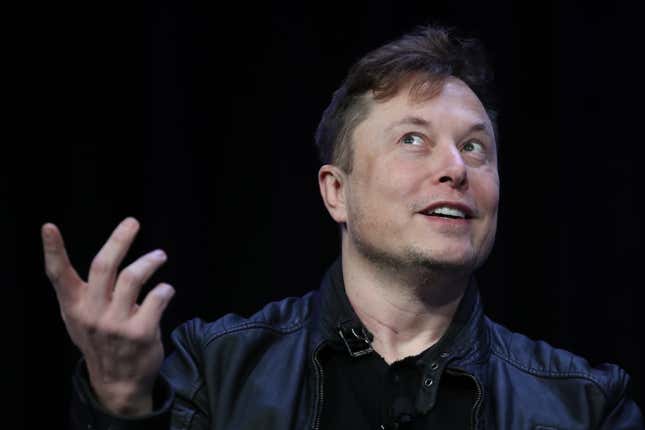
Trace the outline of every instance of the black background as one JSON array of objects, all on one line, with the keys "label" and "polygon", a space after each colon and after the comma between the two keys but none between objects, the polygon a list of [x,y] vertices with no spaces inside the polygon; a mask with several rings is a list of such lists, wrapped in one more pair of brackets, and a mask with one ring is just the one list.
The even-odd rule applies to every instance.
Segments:
[{"label": "black background", "polygon": [[34,188],[22,193],[21,294],[12,310],[24,315],[17,344],[23,352],[10,375],[24,393],[27,424],[42,419],[52,428],[62,428],[65,419],[72,369],[79,357],[62,324],[54,293],[44,274],[39,229],[43,222],[54,222],[61,228],[73,263],[84,277],[93,257],[119,221],[135,215],[143,226],[125,264],[151,249],[163,248],[170,259],[144,290],[163,280],[172,284],[177,292],[162,322],[166,345],[170,330],[193,316],[212,320],[233,311],[247,316],[267,302],[313,289],[339,249],[337,230],[319,196],[313,134],[318,120],[351,63],[361,55],[422,23],[435,22],[458,26],[466,34],[481,38],[490,52],[501,100],[501,204],[496,248],[478,277],[488,315],[510,328],[584,356],[593,363],[617,362],[633,376],[633,396],[643,406],[643,284],[641,277],[644,253],[642,212],[643,98],[639,12],[620,3],[599,7],[572,3],[534,7],[504,2],[393,2],[283,3],[270,6],[151,2],[122,8],[111,3],[54,4],[29,11],[17,37],[28,43],[16,50],[21,66],[19,108],[27,120],[22,135],[28,161],[22,171]]}]

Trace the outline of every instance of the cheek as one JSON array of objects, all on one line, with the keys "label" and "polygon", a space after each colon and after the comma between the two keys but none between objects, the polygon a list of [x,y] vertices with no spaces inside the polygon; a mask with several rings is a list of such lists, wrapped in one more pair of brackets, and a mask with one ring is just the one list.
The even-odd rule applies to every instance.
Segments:
[{"label": "cheek", "polygon": [[471,182],[479,211],[483,217],[482,222],[477,229],[475,235],[475,242],[480,246],[484,256],[488,255],[495,239],[497,227],[497,218],[499,198],[499,181],[498,176],[495,171],[477,177]]},{"label": "cheek", "polygon": [[471,182],[477,203],[480,210],[484,210],[488,216],[496,215],[499,201],[499,179],[496,171],[492,172],[484,171],[474,177]]},{"label": "cheek", "polygon": [[356,184],[360,190],[363,201],[378,204],[378,203],[385,204],[403,200],[406,201],[406,197],[415,195],[422,184],[422,169],[419,168],[418,164],[410,161],[404,161],[390,158],[375,162],[366,163],[362,166],[362,171],[357,176],[361,178]]},{"label": "cheek", "polygon": [[377,180],[381,189],[394,201],[408,201],[413,200],[422,191],[425,181],[425,177],[427,170],[423,165],[413,160],[403,160],[397,159],[383,164],[380,168],[381,174],[377,176]]}]

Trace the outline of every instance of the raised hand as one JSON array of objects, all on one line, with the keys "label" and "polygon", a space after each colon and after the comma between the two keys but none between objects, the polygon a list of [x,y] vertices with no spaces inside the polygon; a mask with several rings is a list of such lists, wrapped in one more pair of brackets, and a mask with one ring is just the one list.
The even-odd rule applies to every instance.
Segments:
[{"label": "raised hand", "polygon": [[141,305],[137,305],[137,298],[143,285],[166,260],[166,254],[160,250],[147,253],[118,273],[119,268],[139,229],[139,222],[133,218],[127,218],[119,224],[92,262],[87,282],[82,280],[70,263],[61,234],[56,226],[50,223],[44,224],[41,230],[43,242],[46,273],[55,289],[62,317],[72,340],[82,353],[86,362],[92,387],[98,399],[104,407],[116,414],[134,416],[144,414],[152,410],[152,390],[164,358],[163,346],[161,341],[160,320],[163,312],[174,294],[174,289],[168,284],[159,284],[147,294]]}]

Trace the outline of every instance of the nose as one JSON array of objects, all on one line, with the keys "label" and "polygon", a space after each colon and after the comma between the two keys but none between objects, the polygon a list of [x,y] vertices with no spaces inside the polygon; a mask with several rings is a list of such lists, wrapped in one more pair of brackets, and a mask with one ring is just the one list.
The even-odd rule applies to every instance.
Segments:
[{"label": "nose", "polygon": [[454,144],[446,145],[441,149],[436,148],[435,157],[436,165],[435,182],[440,183],[445,183],[453,188],[460,189],[464,188],[467,184],[467,170],[462,155],[459,150]]}]

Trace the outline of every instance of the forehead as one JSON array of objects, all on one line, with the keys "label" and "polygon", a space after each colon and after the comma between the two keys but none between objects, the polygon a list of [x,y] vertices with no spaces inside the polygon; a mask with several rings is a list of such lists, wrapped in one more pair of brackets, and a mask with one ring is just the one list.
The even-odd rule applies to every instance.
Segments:
[{"label": "forehead", "polygon": [[[434,127],[437,128],[443,125],[468,128],[476,124],[484,124],[489,134],[494,135],[490,119],[481,101],[468,85],[456,77],[447,77],[441,85],[421,86],[417,92],[413,85],[415,81],[410,81],[400,89],[394,97],[382,102],[372,100],[369,113],[364,122],[357,127],[357,131],[364,125],[381,130],[388,129],[400,122],[405,122],[406,118],[413,117],[422,119]],[[427,87],[428,91],[424,91]]]}]

